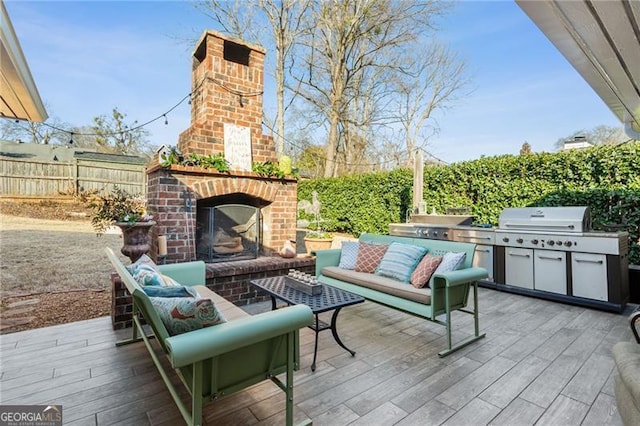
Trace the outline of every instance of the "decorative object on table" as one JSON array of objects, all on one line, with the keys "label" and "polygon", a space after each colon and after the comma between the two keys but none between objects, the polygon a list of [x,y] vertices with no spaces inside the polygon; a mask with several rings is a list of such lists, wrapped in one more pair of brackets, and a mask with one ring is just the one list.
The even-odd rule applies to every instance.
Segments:
[{"label": "decorative object on table", "polygon": [[293,242],[290,240],[286,240],[282,248],[278,251],[279,255],[284,258],[294,258],[296,255],[296,249]]},{"label": "decorative object on table", "polygon": [[[298,210],[307,214],[313,216],[313,229],[306,231],[306,235],[304,239],[306,249],[309,254],[317,250],[330,249],[333,239],[333,235],[323,230],[321,224],[323,220],[320,215],[321,207],[321,202],[319,201],[317,191],[312,191],[312,201],[304,200],[300,200],[298,203]],[[305,228],[312,224],[307,220],[303,219],[298,221],[298,226]]]},{"label": "decorative object on table", "polygon": [[285,285],[310,295],[318,295],[322,293],[322,285],[317,281],[315,277],[305,273],[291,269],[290,269],[288,274],[285,278]]},{"label": "decorative object on table", "polygon": [[115,185],[113,191],[109,192],[99,191],[86,191],[79,195],[80,200],[93,210],[91,217],[91,223],[98,236],[104,234],[107,229],[114,225],[118,226],[122,231],[124,243],[121,252],[130,259],[132,263],[139,259],[142,255],[148,253],[150,249],[148,232],[155,223],[152,216],[146,213],[146,199],[140,194],[131,194]]}]

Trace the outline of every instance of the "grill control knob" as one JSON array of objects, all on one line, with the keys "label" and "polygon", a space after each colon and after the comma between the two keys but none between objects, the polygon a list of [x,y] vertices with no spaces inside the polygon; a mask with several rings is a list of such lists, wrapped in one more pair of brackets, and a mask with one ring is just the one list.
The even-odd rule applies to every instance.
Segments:
[{"label": "grill control knob", "polygon": [[521,238],[518,238],[516,241],[517,243],[521,244],[525,241]]},{"label": "grill control knob", "polygon": [[444,232],[443,235],[443,237],[447,238],[448,236],[448,232]]},{"label": "grill control knob", "polygon": [[558,240],[556,243],[556,245],[561,246],[562,246],[562,241]]},{"label": "grill control knob", "polygon": [[540,242],[536,239],[532,239],[534,240],[531,240],[531,243],[535,245],[536,245]]},{"label": "grill control knob", "polygon": [[433,234],[434,237],[437,237],[438,235],[438,231],[434,231]]},{"label": "grill control knob", "polygon": [[552,240],[548,240],[550,241],[547,241],[547,244],[550,246],[552,246],[556,243]]},{"label": "grill control knob", "polygon": [[506,243],[510,242],[509,241],[509,238],[505,237],[504,237],[502,241]]},{"label": "grill control knob", "polygon": [[570,241],[565,241],[564,244],[566,247],[570,247],[572,246],[572,242]]}]

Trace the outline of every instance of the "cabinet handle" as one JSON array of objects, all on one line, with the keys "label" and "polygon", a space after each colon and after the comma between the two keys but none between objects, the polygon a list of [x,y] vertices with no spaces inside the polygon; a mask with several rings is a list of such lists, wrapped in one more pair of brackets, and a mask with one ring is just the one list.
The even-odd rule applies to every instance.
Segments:
[{"label": "cabinet handle", "polygon": [[576,258],[575,261],[581,263],[590,263],[599,264],[603,264],[603,260],[598,260],[580,259]]},{"label": "cabinet handle", "polygon": [[471,239],[486,240],[490,240],[493,238],[489,237],[482,237],[466,235],[460,235],[457,237],[464,239]]},{"label": "cabinet handle", "polygon": [[562,259],[562,257],[553,257],[543,256],[539,256],[539,259],[552,260],[556,260],[561,261]]},{"label": "cabinet handle", "polygon": [[476,249],[475,251],[477,252],[490,253],[490,250],[488,249]]},{"label": "cabinet handle", "polygon": [[528,254],[521,254],[513,253],[509,253],[509,256],[522,257],[528,258],[531,256]]}]

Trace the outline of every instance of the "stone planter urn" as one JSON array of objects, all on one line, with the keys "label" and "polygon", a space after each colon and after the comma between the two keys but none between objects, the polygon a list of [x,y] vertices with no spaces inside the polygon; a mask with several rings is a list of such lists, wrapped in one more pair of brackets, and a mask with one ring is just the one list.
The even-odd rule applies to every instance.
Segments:
[{"label": "stone planter urn", "polygon": [[321,238],[305,237],[304,240],[305,245],[308,254],[311,254],[313,251],[330,249],[332,242],[333,238]]},{"label": "stone planter urn", "polygon": [[121,229],[124,243],[121,249],[121,253],[128,257],[132,263],[136,262],[142,255],[148,253],[150,249],[149,236],[149,230],[157,223],[154,221],[147,221],[145,222],[117,222],[114,224]]}]

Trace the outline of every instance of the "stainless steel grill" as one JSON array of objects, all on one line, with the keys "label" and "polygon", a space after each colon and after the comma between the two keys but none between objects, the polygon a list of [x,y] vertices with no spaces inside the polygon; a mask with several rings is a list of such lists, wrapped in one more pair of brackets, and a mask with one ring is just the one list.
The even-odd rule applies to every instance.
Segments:
[{"label": "stainless steel grill", "polygon": [[499,217],[499,226],[495,231],[498,269],[504,273],[496,281],[523,292],[544,297],[611,310],[621,310],[628,299],[628,232],[600,232],[591,230],[591,215],[588,207],[530,207],[505,209]]},{"label": "stainless steel grill", "polygon": [[580,233],[590,230],[591,226],[591,219],[589,207],[531,207],[529,208],[505,208],[499,218],[499,228],[505,230],[523,230],[549,232],[561,232]]}]

